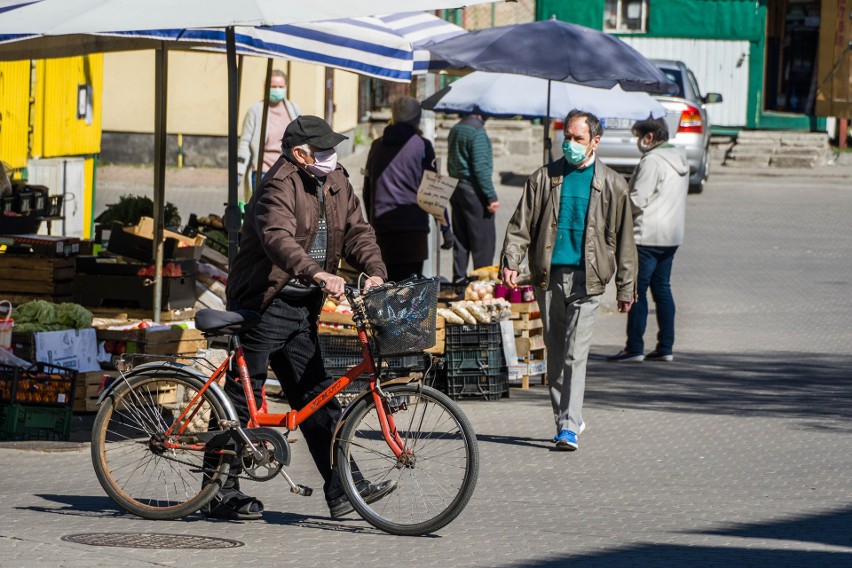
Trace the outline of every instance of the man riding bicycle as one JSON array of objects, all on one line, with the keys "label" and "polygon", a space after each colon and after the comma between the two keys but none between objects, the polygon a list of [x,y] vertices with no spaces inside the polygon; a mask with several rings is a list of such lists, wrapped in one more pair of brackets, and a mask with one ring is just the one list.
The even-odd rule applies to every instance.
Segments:
[{"label": "man riding bicycle", "polygon": [[[240,335],[256,403],[261,402],[261,390],[271,365],[292,408],[299,410],[332,383],[324,367],[317,336],[317,323],[325,292],[338,298],[344,293],[344,280],[335,274],[340,257],[369,276],[365,288],[382,284],[387,275],[373,229],[362,217],[360,203],[333,148],[348,137],[335,132],[319,117],[304,114],[289,124],[282,139],[282,154],[267,172],[246,206],[240,237],[240,248],[227,279],[228,310],[249,310],[261,313],[261,324]],[[324,481],[324,492],[332,517],[339,517],[354,510],[332,468],[330,453],[333,433],[343,408],[333,399],[301,425],[308,448]],[[237,477],[242,470],[239,458],[232,462],[230,475],[214,500],[202,510],[209,517],[244,520],[261,518],[262,502],[241,492]],[[244,391],[230,372],[225,387],[245,427],[250,415]],[[364,481],[360,492],[367,504],[382,498],[397,487],[393,481],[371,484]]]}]

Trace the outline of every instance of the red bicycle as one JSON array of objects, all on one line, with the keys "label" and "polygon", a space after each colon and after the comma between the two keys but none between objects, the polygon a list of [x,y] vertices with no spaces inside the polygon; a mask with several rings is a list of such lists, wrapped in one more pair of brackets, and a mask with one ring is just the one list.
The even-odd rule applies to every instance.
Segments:
[{"label": "red bicycle", "polygon": [[[258,324],[258,314],[199,310],[195,327],[209,335],[229,335],[232,348],[227,359],[208,376],[192,366],[173,360],[147,362],[121,374],[101,396],[91,447],[95,473],[106,492],[120,507],[147,520],[176,519],[196,512],[212,500],[229,473],[231,461],[238,456],[242,461],[244,478],[261,482],[282,476],[294,494],[310,496],[312,489],[294,482],[284,469],[292,458],[286,435],[365,372],[369,375],[369,386],[344,409],[329,450],[347,495],[357,512],[373,526],[396,535],[423,535],[439,530],[458,516],[472,497],[478,474],[479,460],[476,436],[468,418],[448,396],[409,377],[384,380],[375,362],[388,355],[421,351],[433,345],[438,281],[431,279],[381,286],[363,293],[347,287],[364,359],[302,409],[282,414],[258,414],[238,334]],[[247,427],[241,427],[235,409],[218,383],[232,364],[236,365],[252,417]],[[394,481],[397,489],[379,501],[368,504],[358,492],[365,482],[378,484]]]}]

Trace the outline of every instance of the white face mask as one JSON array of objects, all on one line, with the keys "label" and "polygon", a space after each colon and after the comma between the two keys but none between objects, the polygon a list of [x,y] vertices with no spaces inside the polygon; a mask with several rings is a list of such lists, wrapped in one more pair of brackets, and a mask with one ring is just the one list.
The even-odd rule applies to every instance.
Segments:
[{"label": "white face mask", "polygon": [[314,175],[318,177],[324,177],[331,173],[336,168],[337,162],[337,157],[335,149],[330,149],[320,152],[316,152],[312,154],[315,160],[315,163],[305,165],[306,169]]}]

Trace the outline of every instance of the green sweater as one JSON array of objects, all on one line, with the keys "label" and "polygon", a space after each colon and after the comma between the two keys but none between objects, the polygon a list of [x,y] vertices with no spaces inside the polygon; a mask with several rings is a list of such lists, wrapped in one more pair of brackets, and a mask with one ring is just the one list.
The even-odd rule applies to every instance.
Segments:
[{"label": "green sweater", "polygon": [[554,247],[551,264],[555,266],[566,266],[579,267],[583,265],[584,258],[583,251],[583,242],[591,190],[591,185],[594,174],[594,167],[589,166],[579,169],[566,165],[560,196],[556,241]]},{"label": "green sweater", "polygon": [[448,138],[448,172],[450,176],[470,185],[485,196],[489,203],[498,200],[492,179],[493,165],[492,147],[482,121],[471,115],[462,120],[451,129]]}]

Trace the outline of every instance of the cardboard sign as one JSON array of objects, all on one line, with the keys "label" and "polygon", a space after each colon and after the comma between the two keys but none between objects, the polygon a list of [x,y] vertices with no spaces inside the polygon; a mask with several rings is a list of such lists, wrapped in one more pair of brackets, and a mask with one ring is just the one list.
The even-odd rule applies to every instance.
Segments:
[{"label": "cardboard sign", "polygon": [[418,192],[417,199],[419,207],[433,216],[440,225],[449,225],[446,213],[450,198],[455,190],[458,180],[448,176],[442,176],[434,172],[425,170]]},{"label": "cardboard sign", "polygon": [[43,362],[74,369],[81,372],[100,371],[100,366],[97,360],[97,344],[96,331],[91,328],[65,330],[46,332],[39,332],[34,334],[36,361]]}]

